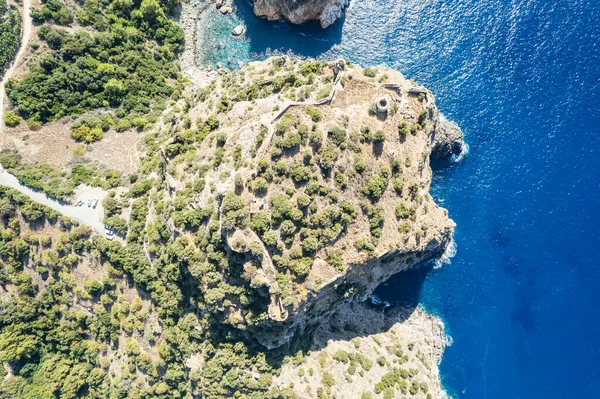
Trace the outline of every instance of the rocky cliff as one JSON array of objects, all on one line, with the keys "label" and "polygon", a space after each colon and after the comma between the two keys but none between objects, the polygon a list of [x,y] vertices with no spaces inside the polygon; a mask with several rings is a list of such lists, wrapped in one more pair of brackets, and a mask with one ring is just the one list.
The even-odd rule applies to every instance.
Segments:
[{"label": "rocky cliff", "polygon": [[254,11],[257,16],[264,17],[270,20],[275,20],[286,19],[295,24],[301,24],[313,20],[319,20],[322,28],[327,28],[340,18],[344,10],[349,5],[349,0],[254,0]]},{"label": "rocky cliff", "polygon": [[[420,263],[440,257],[452,239],[453,223],[428,193],[431,180],[430,155],[435,148],[462,141],[462,134],[448,139],[446,122],[442,121],[430,92],[405,79],[399,72],[382,68],[360,68],[341,61],[328,63],[293,60],[283,57],[249,64],[240,71],[225,74],[200,92],[204,101],[192,104],[188,114],[204,131],[191,159],[185,160],[176,155],[181,146],[189,146],[190,140],[178,134],[163,145],[168,194],[176,203],[179,196],[187,196],[190,209],[216,210],[212,218],[219,221],[219,231],[229,255],[240,263],[240,274],[221,273],[226,284],[245,284],[258,300],[251,306],[244,305],[232,295],[225,294],[226,305],[218,308],[226,322],[243,330],[268,348],[275,348],[311,331],[345,303],[365,300],[375,288],[394,274]],[[215,285],[201,275],[198,282],[202,291],[211,291]],[[202,181],[200,189],[191,194],[189,188],[197,183],[199,168]],[[186,229],[174,226],[174,235],[186,235]]]}]

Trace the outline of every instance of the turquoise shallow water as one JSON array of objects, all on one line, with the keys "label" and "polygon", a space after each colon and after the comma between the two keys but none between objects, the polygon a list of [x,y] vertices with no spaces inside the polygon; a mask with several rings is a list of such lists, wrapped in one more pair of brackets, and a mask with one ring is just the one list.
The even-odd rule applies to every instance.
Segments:
[{"label": "turquoise shallow water", "polygon": [[[276,52],[331,59],[339,56],[361,64],[383,64],[400,69],[406,76],[420,81],[435,93],[440,110],[464,129],[471,151],[461,163],[435,170],[432,194],[458,224],[455,235],[458,251],[451,264],[435,270],[421,269],[397,276],[377,292],[391,302],[419,301],[428,309],[442,317],[454,341],[445,354],[441,367],[443,382],[450,393],[463,398],[600,398],[600,179],[600,1],[533,0],[466,0],[459,2],[447,0],[354,0],[344,20],[324,32],[314,26],[299,27],[255,19],[249,2],[236,1],[236,16],[212,18],[205,32],[205,62],[237,66],[239,61],[263,58]],[[244,39],[232,38],[230,31],[241,21],[249,28]]]}]

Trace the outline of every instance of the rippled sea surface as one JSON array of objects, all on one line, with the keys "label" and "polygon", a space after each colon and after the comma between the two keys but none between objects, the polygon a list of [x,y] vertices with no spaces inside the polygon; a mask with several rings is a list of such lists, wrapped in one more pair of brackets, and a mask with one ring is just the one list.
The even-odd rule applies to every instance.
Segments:
[{"label": "rippled sea surface", "polygon": [[[284,23],[271,23],[253,17],[250,3],[238,0],[234,17],[213,16],[198,35],[205,45],[203,62],[235,66],[239,63],[277,52],[325,58],[343,57],[357,63],[391,65],[433,90],[442,113],[462,126],[471,150],[461,163],[435,171],[432,194],[456,222],[457,255],[450,264],[430,271],[420,270],[395,277],[378,293],[391,302],[403,301],[396,292],[407,292],[443,319],[454,341],[445,353],[441,368],[443,383],[450,394],[463,398],[600,398],[600,1],[569,0],[502,1],[496,0],[354,0],[344,20],[324,32],[314,26],[297,28]],[[231,29],[242,21],[249,29],[244,39],[231,38]]]}]

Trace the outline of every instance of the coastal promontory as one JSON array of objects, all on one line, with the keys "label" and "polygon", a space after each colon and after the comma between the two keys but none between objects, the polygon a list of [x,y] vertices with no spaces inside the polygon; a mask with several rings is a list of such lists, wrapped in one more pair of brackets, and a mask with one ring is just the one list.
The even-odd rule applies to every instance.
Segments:
[{"label": "coastal promontory", "polygon": [[[448,158],[461,148],[462,135],[440,116],[431,92],[391,69],[379,67],[362,68],[348,62],[274,57],[230,71],[197,67],[189,34],[170,18],[176,11],[172,3],[146,1],[128,6],[118,2],[100,9],[86,3],[73,18],[66,4],[58,10],[32,8],[31,34],[5,79],[7,98],[0,135],[0,358],[2,374],[0,396],[19,398],[54,396],[64,398],[204,398],[391,397],[405,393],[421,399],[442,395],[437,367],[447,341],[440,321],[419,308],[386,307],[368,300],[374,289],[395,274],[441,257],[451,244],[454,224],[428,193],[432,176],[430,157]],[[140,18],[127,18],[130,6]]]}]

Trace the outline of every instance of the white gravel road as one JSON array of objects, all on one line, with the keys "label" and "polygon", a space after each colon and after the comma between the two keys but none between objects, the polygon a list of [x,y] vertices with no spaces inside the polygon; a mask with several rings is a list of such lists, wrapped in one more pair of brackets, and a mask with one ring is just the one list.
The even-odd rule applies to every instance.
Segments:
[{"label": "white gravel road", "polygon": [[[102,200],[106,197],[107,193],[100,188],[91,187],[82,185],[76,189],[74,203],[82,199],[83,205],[81,206],[71,205],[57,201],[49,197],[47,197],[45,193],[33,190],[30,188],[21,184],[15,176],[5,171],[0,166],[0,184],[14,189],[28,196],[33,200],[57,211],[62,214],[89,226],[98,233],[103,234],[105,233],[104,225],[102,221],[104,212],[102,205]],[[87,206],[87,200],[93,198],[99,199],[96,208]]]}]

